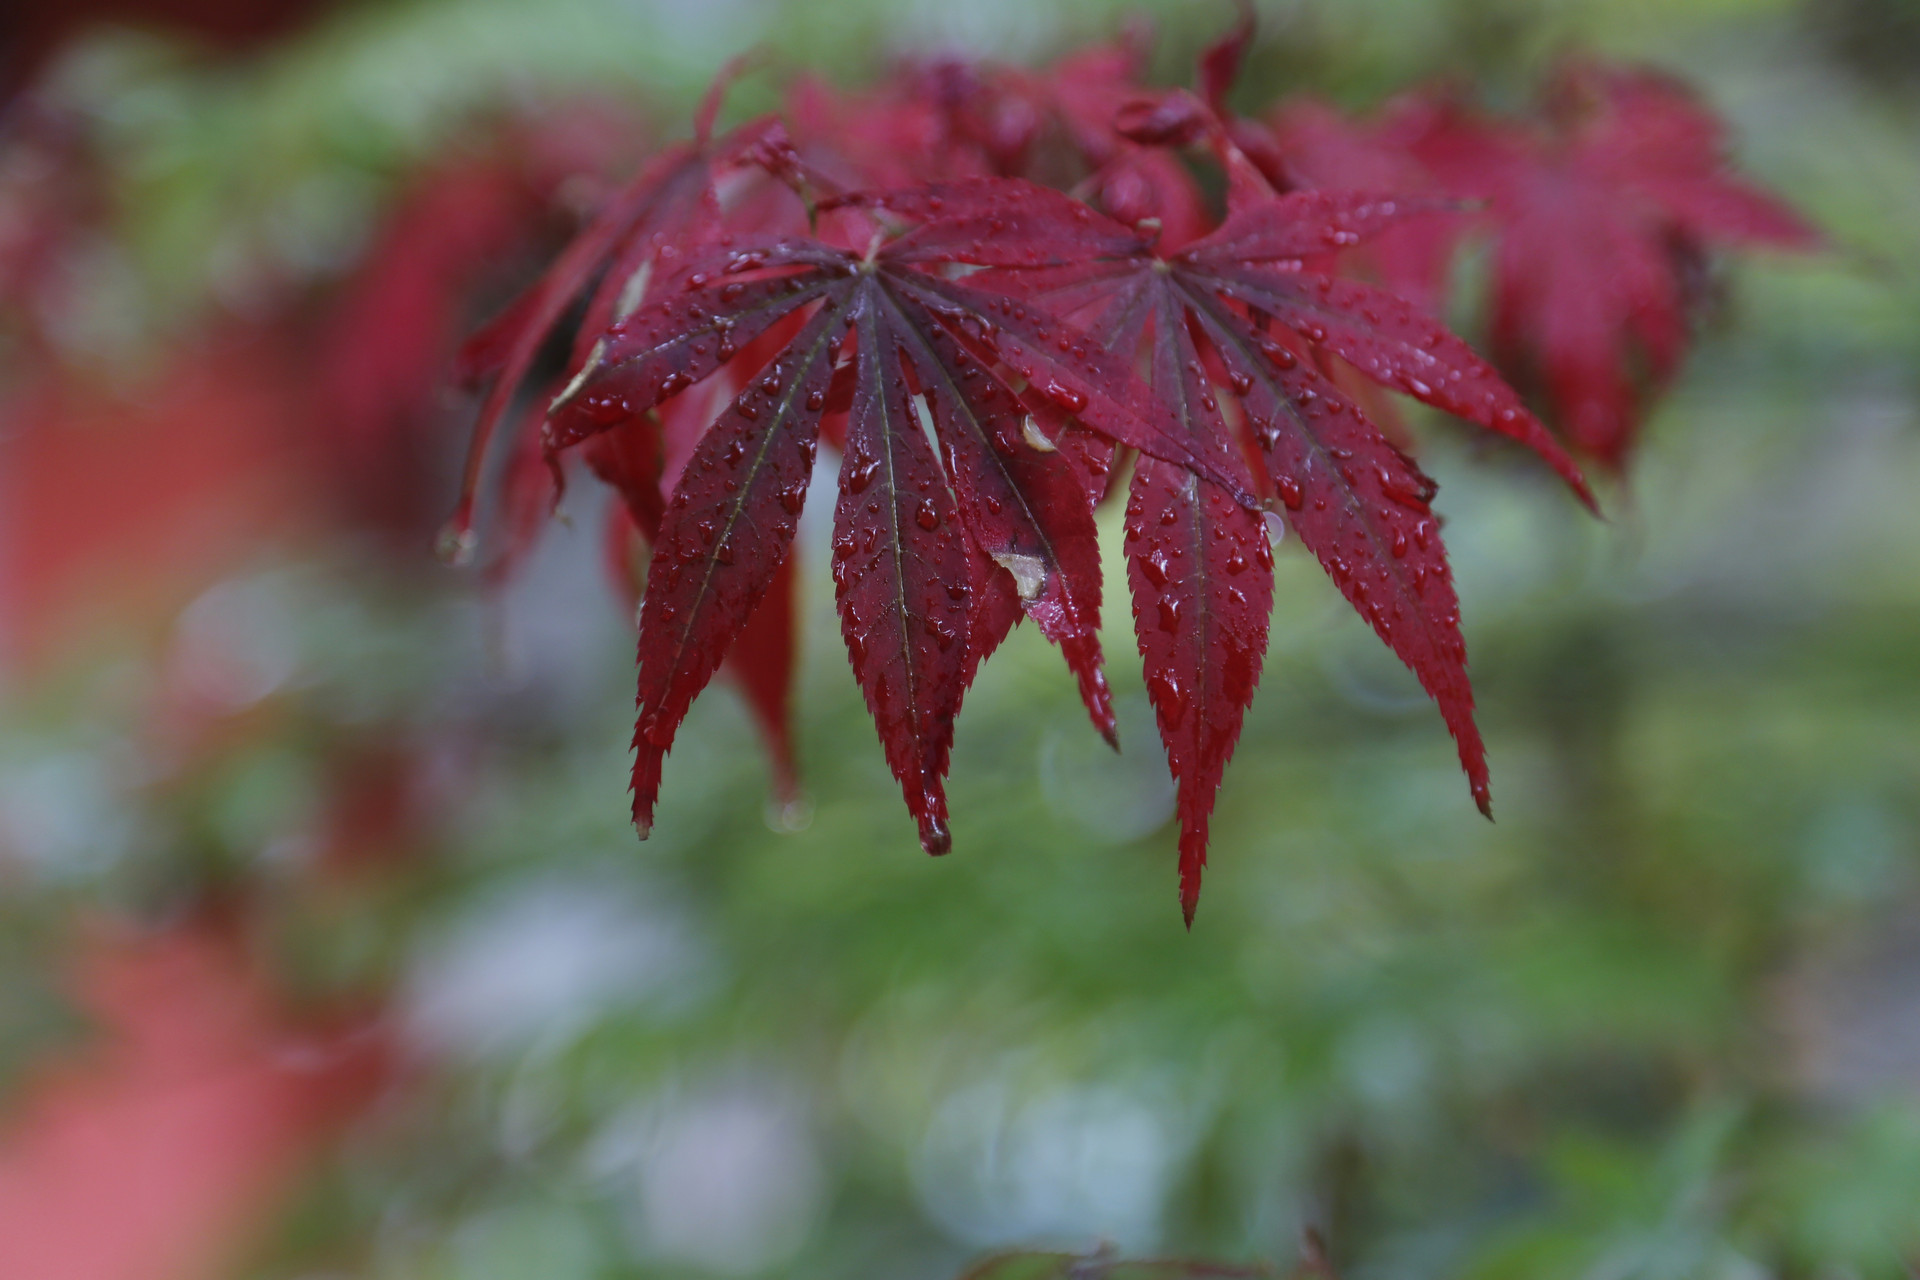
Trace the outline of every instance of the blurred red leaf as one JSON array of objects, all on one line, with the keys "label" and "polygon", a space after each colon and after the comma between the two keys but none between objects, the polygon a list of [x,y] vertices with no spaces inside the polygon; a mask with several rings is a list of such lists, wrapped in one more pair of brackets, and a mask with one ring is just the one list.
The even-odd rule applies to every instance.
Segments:
[{"label": "blurred red leaf", "polygon": [[19,393],[7,411],[9,430],[0,440],[0,631],[9,661],[28,666],[52,657],[77,634],[106,622],[142,624],[166,615],[271,539],[311,527],[317,496],[295,441],[305,411],[293,394],[298,384],[277,334],[216,337],[179,355],[149,382],[118,391],[55,373]]},{"label": "blurred red leaf", "polygon": [[1728,244],[1804,250],[1818,246],[1819,235],[1785,204],[1731,170],[1725,126],[1689,90],[1665,74],[1573,59],[1558,68],[1532,118],[1498,119],[1473,111],[1448,92],[1405,95],[1368,119],[1349,119],[1312,98],[1284,101],[1266,122],[1230,120],[1227,130],[1266,177],[1285,188],[1448,196],[1459,204],[1385,232],[1352,255],[1361,269],[1432,316],[1441,314],[1454,249],[1477,224],[1494,233],[1492,347],[1508,377],[1542,398],[1560,432],[1576,449],[1616,472],[1625,465],[1652,397],[1671,379],[1688,349],[1708,249]]},{"label": "blurred red leaf", "polygon": [[366,1106],[389,1074],[386,1040],[363,1022],[316,1022],[286,1013],[268,984],[230,941],[211,929],[187,926],[144,939],[98,934],[81,947],[77,965],[80,1002],[99,1025],[98,1039],[82,1050],[42,1065],[17,1097],[0,1137],[0,1275],[49,1280],[207,1280],[225,1273],[254,1241],[319,1145]]}]

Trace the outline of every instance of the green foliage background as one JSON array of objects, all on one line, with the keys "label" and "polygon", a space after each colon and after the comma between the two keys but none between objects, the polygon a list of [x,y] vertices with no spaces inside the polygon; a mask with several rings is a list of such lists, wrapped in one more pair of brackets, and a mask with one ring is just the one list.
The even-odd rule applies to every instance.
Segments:
[{"label": "green foliage background", "polygon": [[[372,723],[395,736],[473,732],[487,745],[441,849],[346,897],[269,891],[273,945],[309,990],[380,987],[427,1008],[439,981],[480,991],[478,1012],[421,1014],[445,1057],[323,1171],[257,1264],[257,1275],[577,1280],[735,1270],[797,1276],[943,1276],[1001,1244],[1290,1259],[1302,1224],[1318,1223],[1350,1277],[1714,1277],[1899,1275],[1920,1256],[1920,659],[1920,81],[1920,32],[1900,0],[1352,0],[1272,6],[1241,92],[1250,104],[1304,89],[1359,107],[1425,78],[1455,75],[1515,103],[1552,53],[1576,45],[1678,69],[1736,123],[1742,162],[1830,230],[1836,249],[1819,262],[1744,261],[1726,272],[1726,303],[1602,525],[1536,475],[1476,457],[1454,426],[1427,422],[1495,778],[1496,826],[1475,814],[1438,717],[1296,547],[1282,547],[1268,671],[1224,790],[1196,929],[1180,929],[1167,804],[1112,560],[1107,638],[1128,754],[1115,761],[1092,739],[1056,655],[1024,627],[971,694],[954,755],[954,855],[922,858],[838,649],[816,526],[800,724],[812,813],[803,831],[769,829],[757,743],[730,692],[703,698],[670,762],[655,837],[639,846],[623,818],[630,654],[597,572],[591,517],[553,531],[531,584],[480,606],[468,582],[377,566],[363,549],[268,549],[243,581],[299,638],[288,729],[169,796],[102,787],[118,827],[10,891],[9,986],[37,991],[62,918],[107,903],[156,910],[209,878],[282,875],[261,853],[315,788],[316,740]],[[890,51],[954,44],[1033,61],[1118,24],[1107,5],[427,0],[353,8],[258,62],[219,71],[137,38],[97,41],[63,66],[61,85],[109,128],[127,200],[124,340],[137,345],[204,316],[235,264],[345,259],[401,172],[504,100],[594,90],[684,109],[722,58],[758,45],[774,64],[736,96],[747,111],[794,65],[858,79]],[[145,660],[132,647],[7,698],[0,771],[96,751],[127,730]],[[664,1222],[678,1141],[711,1152],[746,1132],[783,1182],[734,1252]],[[1228,20],[1225,5],[1156,3],[1168,76]],[[2,1030],[10,1063],[71,1030],[46,996]]]}]

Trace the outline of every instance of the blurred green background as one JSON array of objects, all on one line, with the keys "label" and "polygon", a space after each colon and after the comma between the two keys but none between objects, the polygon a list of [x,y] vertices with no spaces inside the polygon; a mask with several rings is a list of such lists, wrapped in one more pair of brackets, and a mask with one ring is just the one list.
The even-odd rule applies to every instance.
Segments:
[{"label": "blurred green background", "polygon": [[[5,919],[0,1067],[21,1099],[40,1064],[89,1043],[63,974],[76,930],[107,917],[157,929],[222,902],[294,1008],[370,1001],[405,1066],[248,1231],[225,1275],[503,1280],[697,1275],[944,1277],[1002,1246],[1291,1260],[1314,1224],[1347,1277],[1871,1277],[1920,1266],[1920,923],[1920,12],[1907,0],[1306,0],[1267,7],[1243,105],[1310,90],[1357,109],[1432,77],[1460,77],[1497,105],[1521,103],[1552,55],[1582,47],[1679,71],[1733,122],[1741,164],[1830,232],[1831,254],[1726,264],[1722,304],[1602,524],[1529,469],[1478,457],[1455,425],[1421,421],[1457,571],[1499,822],[1477,816],[1437,713],[1296,546],[1282,544],[1267,674],[1220,797],[1207,885],[1191,935],[1176,907],[1172,803],[1128,633],[1116,511],[1106,511],[1108,648],[1126,754],[1093,739],[1056,654],[1023,627],[970,693],[954,753],[952,856],[922,857],[834,635],[820,500],[803,525],[807,629],[798,718],[809,803],[803,830],[774,830],[755,731],[730,689],[700,700],[669,763],[654,837],[637,844],[624,816],[632,654],[582,485],[525,570],[498,591],[432,562],[427,542],[308,532],[251,542],[177,614],[88,630],[0,688],[0,881]],[[677,121],[724,57],[768,50],[732,110],[765,105],[796,66],[855,83],[895,52],[953,50],[1033,62],[1118,29],[1124,11],[1104,4],[431,0],[343,7],[266,50],[213,64],[174,43],[123,32],[89,36],[49,66],[43,89],[99,138],[114,210],[70,315],[64,357],[106,381],[136,377],[172,342],[248,315],[262,278],[325,296],[411,173],[504,104],[599,94]],[[380,764],[396,752],[428,798],[402,853],[343,877],[312,868],[344,742]],[[179,768],[151,731],[154,701],[211,644],[231,740]],[[1151,4],[1168,79],[1230,21],[1224,4]]]}]

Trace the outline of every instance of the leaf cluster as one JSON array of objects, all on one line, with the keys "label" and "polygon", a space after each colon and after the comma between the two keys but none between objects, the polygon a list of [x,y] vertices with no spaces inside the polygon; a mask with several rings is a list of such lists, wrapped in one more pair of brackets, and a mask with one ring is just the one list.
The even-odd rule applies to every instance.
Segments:
[{"label": "leaf cluster", "polygon": [[[686,144],[665,151],[604,207],[536,285],[467,346],[466,374],[490,384],[450,545],[471,546],[475,489],[492,435],[531,389],[546,407],[522,475],[576,453],[622,497],[608,548],[640,599],[633,820],[650,830],[665,756],[692,701],[723,666],[733,669],[767,728],[782,788],[793,786],[787,711],[795,622],[791,549],[823,441],[840,459],[831,570],[847,655],[926,851],[952,847],[944,785],[956,717],[979,666],[1024,617],[1061,650],[1096,730],[1118,746],[1098,635],[1102,592],[1092,509],[1124,487],[1128,588],[1149,694],[1179,792],[1181,906],[1190,923],[1207,854],[1207,822],[1266,653],[1274,531],[1289,529],[1439,705],[1477,804],[1490,814],[1489,780],[1434,491],[1383,391],[1406,395],[1533,452],[1592,507],[1581,468],[1501,371],[1437,320],[1438,272],[1477,222],[1498,233],[1496,345],[1524,375],[1538,369],[1567,439],[1609,465],[1625,454],[1632,338],[1669,374],[1684,335],[1680,262],[1715,237],[1810,241],[1792,215],[1721,174],[1718,126],[1671,85],[1634,72],[1569,70],[1544,122],[1498,125],[1431,95],[1363,125],[1294,102],[1266,121],[1234,117],[1223,104],[1254,33],[1249,19],[1203,53],[1194,91],[1142,85],[1140,47],[1119,44],[1078,52],[1042,72],[948,62],[910,65],[863,95],[801,81],[782,112],[716,132],[721,77]],[[570,351],[560,380],[534,388],[537,358],[560,336]]]}]

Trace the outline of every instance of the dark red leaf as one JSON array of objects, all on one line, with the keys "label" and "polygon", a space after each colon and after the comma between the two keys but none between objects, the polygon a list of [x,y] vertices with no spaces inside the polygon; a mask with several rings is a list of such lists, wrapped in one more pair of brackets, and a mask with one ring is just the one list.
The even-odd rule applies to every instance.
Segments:
[{"label": "dark red leaf", "polygon": [[[651,820],[662,760],[691,701],[723,661],[734,664],[788,781],[794,622],[788,551],[821,433],[845,440],[832,558],[843,636],[887,759],[930,852],[950,847],[944,783],[957,713],[973,675],[1024,613],[1062,650],[1097,727],[1113,729],[1097,636],[1101,586],[1092,510],[1128,449],[1139,453],[1125,525],[1136,629],[1158,725],[1179,789],[1181,899],[1192,920],[1215,797],[1263,663],[1272,586],[1262,505],[1280,511],[1348,599],[1436,700],[1481,808],[1490,797],[1454,593],[1426,478],[1381,426],[1398,391],[1530,447],[1591,504],[1580,470],[1495,369],[1434,320],[1448,254],[1478,212],[1500,230],[1492,311],[1495,348],[1545,388],[1572,437],[1604,459],[1624,448],[1646,383],[1668,377],[1684,352],[1697,257],[1715,239],[1809,243],[1803,224],[1725,172],[1719,124],[1663,80],[1586,68],[1562,74],[1550,132],[1494,127],[1435,98],[1398,105],[1381,122],[1351,126],[1326,110],[1263,123],[1229,117],[1224,102],[1253,37],[1249,6],[1237,27],[1203,54],[1197,92],[1143,92],[1136,50],[1093,50],[1042,76],[952,60],[907,64],[869,92],[795,91],[791,137],[772,121],[685,149],[619,198],[532,298],[472,345],[470,366],[500,371],[482,421],[498,419],[564,310],[585,310],[546,436],[552,451],[580,445],[638,527],[657,534],[641,616],[634,814],[643,833]],[[1227,218],[1216,227],[1179,146],[1201,144],[1225,170]],[[1348,265],[1420,297],[1336,277]],[[630,573],[632,533],[615,550]]]},{"label": "dark red leaf", "polygon": [[1522,443],[1546,461],[1591,509],[1596,505],[1579,468],[1495,370],[1443,326],[1395,296],[1366,284],[1257,267],[1221,269],[1215,279],[1227,285],[1234,296],[1343,359],[1374,381]]},{"label": "dark red leaf", "polygon": [[1213,801],[1261,672],[1272,604],[1272,562],[1262,518],[1193,476],[1151,459],[1143,459],[1137,468],[1126,513],[1126,549],[1136,631],[1149,695],[1171,769],[1178,783],[1180,897],[1184,918],[1191,925],[1199,894]]},{"label": "dark red leaf", "polygon": [[970,583],[967,548],[950,493],[914,408],[901,365],[901,334],[885,313],[876,287],[868,285],[857,296],[858,383],[836,509],[832,563],[843,636],[891,769],[901,785],[927,853],[942,854],[951,848],[944,785],[954,728],[968,673]]},{"label": "dark red leaf", "polygon": [[650,829],[663,758],[692,700],[708,681],[785,560],[811,476],[817,430],[836,351],[845,334],[848,316],[840,306],[824,307],[760,379],[747,387],[701,440],[669,503],[654,552],[640,615],[638,709],[634,774],[634,819],[643,836]]},{"label": "dark red leaf", "polygon": [[[1266,487],[1347,597],[1432,694],[1456,739],[1473,794],[1483,809],[1489,804],[1484,751],[1473,720],[1458,613],[1429,501],[1433,487],[1317,366],[1339,355],[1368,377],[1529,441],[1585,495],[1578,472],[1490,369],[1444,329],[1383,292],[1277,265],[1287,249],[1324,245],[1327,226],[1360,207],[1354,199],[1311,197],[1267,200],[1270,210],[1244,209],[1226,231],[1170,258],[1147,255],[1039,270],[982,272],[980,283],[1033,295],[1123,359],[1146,345],[1153,395],[1168,409],[1175,433],[1228,451],[1241,449],[1221,402],[1232,398],[1248,428],[1247,446],[1268,472]],[[1256,520],[1212,514],[1217,505],[1202,483],[1183,506],[1167,494],[1182,487],[1143,464],[1128,531],[1140,553],[1164,552],[1169,565],[1181,535],[1219,545],[1220,559],[1148,599],[1136,578],[1136,621],[1169,759],[1181,778],[1183,906],[1191,911],[1204,861],[1206,819],[1252,684],[1226,672],[1263,648],[1264,612],[1248,607],[1267,589],[1249,551],[1240,551],[1242,582],[1224,571],[1233,551],[1265,537]],[[1174,522],[1163,546],[1138,519],[1149,511]],[[1192,689],[1207,690],[1205,714],[1189,723]],[[1230,249],[1242,239],[1266,260],[1237,261]],[[1288,209],[1305,225],[1288,227]]]},{"label": "dark red leaf", "polygon": [[[1126,512],[1126,542],[1136,635],[1144,663],[1146,685],[1170,767],[1179,785],[1180,895],[1184,919],[1191,926],[1206,858],[1208,821],[1262,667],[1272,603],[1272,565],[1263,519],[1208,483],[1150,458],[1138,463]],[[1161,276],[1152,287],[1152,383],[1191,432],[1227,438],[1227,426],[1180,301]],[[1122,350],[1139,342],[1131,310],[1112,316],[1111,340]]]},{"label": "dark red leaf", "polygon": [[1249,322],[1218,304],[1204,303],[1195,310],[1208,337],[1232,374],[1245,381],[1240,395],[1254,440],[1263,451],[1288,521],[1348,599],[1432,694],[1454,738],[1477,805],[1490,813],[1490,795],[1484,748],[1476,726],[1456,599],[1430,500],[1436,486],[1378,432],[1332,384],[1284,347],[1257,333]]},{"label": "dark red leaf", "polygon": [[[1117,742],[1111,695],[1102,671],[1099,641],[1100,562],[1094,521],[1081,479],[1048,440],[1034,438],[1026,425],[1030,419],[1016,398],[923,310],[896,313],[899,339],[947,456],[959,512],[973,544],[1011,579],[1021,606],[1048,639],[1059,645],[1077,679],[1094,725],[1111,744]],[[1004,598],[1002,586],[993,593],[996,603]]]},{"label": "dark red leaf", "polygon": [[[798,621],[795,600],[798,576],[792,556],[783,561],[764,597],[748,616],[720,670],[737,685],[765,740],[771,768],[774,803],[783,807],[799,800],[801,792],[791,724],[791,703],[798,648]],[[636,616],[643,592],[651,540],[638,524],[627,503],[611,506],[604,534],[604,552],[609,573],[629,614]],[[589,441],[588,450],[621,434],[615,430]]]}]

